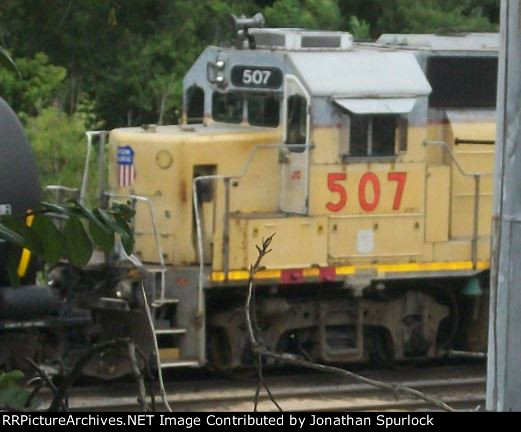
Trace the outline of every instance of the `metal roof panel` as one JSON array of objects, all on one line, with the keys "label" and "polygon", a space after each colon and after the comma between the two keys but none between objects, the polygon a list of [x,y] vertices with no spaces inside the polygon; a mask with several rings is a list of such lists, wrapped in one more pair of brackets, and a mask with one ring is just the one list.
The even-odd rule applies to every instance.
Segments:
[{"label": "metal roof panel", "polygon": [[355,114],[405,114],[411,112],[416,102],[416,98],[396,98],[374,99],[354,99],[334,98],[334,102],[343,108]]},{"label": "metal roof panel", "polygon": [[462,34],[450,35],[422,34],[383,34],[377,39],[377,43],[394,46],[401,46],[415,48],[424,48],[439,51],[498,51],[500,39],[498,33],[460,33]]},{"label": "metal roof panel", "polygon": [[347,52],[287,52],[287,56],[293,64],[308,89],[313,96],[327,96],[349,98],[412,97],[423,96],[430,94],[431,88],[425,76],[414,55],[408,52],[387,52],[363,50]]}]

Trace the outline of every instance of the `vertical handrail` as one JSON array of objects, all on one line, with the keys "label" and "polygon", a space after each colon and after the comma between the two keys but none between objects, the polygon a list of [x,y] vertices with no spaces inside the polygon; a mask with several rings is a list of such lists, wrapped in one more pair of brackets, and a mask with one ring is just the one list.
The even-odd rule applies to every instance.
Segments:
[{"label": "vertical handrail", "polygon": [[79,201],[84,204],[89,180],[89,172],[93,141],[93,137],[99,136],[101,137],[100,146],[100,153],[98,163],[100,181],[98,191],[101,199],[103,195],[105,186],[105,172],[104,174],[105,163],[104,159],[106,138],[108,132],[104,130],[97,131],[88,131],[85,133],[87,137],[87,149],[83,174],[79,197]]},{"label": "vertical handrail", "polygon": [[[228,225],[230,207],[229,206],[230,195],[229,192],[229,185],[230,181],[239,179],[246,174],[258,150],[265,149],[301,148],[302,144],[283,144],[261,144],[253,148],[246,159],[239,174],[230,176],[220,175],[212,175],[200,176],[193,179],[192,184],[192,189],[194,212],[196,227],[196,231],[197,249],[199,261],[198,288],[198,295],[197,314],[202,317],[204,313],[204,273],[203,234],[199,204],[199,200],[197,192],[197,186],[199,182],[206,181],[222,180],[228,183],[228,193],[226,195],[224,222],[224,228]],[[205,358],[205,337],[201,337],[199,341],[199,347],[200,359]],[[223,238],[223,242],[226,248],[230,248],[228,242]],[[223,256],[229,257],[229,250]],[[225,233],[223,229],[223,237]]]},{"label": "vertical handrail", "polygon": [[119,199],[129,199],[134,201],[138,201],[145,202],[148,206],[152,223],[153,230],[153,234],[155,239],[156,244],[156,248],[159,260],[161,271],[161,297],[162,301],[165,297],[166,291],[166,286],[165,273],[166,267],[160,240],[159,232],[157,228],[157,223],[156,219],[155,210],[150,198],[141,195],[129,194],[119,194],[110,192],[106,192],[103,194],[107,197]]},{"label": "vertical handrail", "polygon": [[453,152],[445,141],[432,141],[424,141],[424,145],[435,145],[440,146],[448,153],[458,170],[463,176],[474,178],[474,197],[473,220],[473,229],[471,243],[471,260],[474,270],[477,266],[478,254],[479,226],[479,207],[481,183],[481,177],[486,176],[492,176],[494,172],[466,172],[461,166]]},{"label": "vertical handrail", "polygon": [[477,266],[478,250],[479,226],[479,212],[480,190],[480,182],[481,176],[476,174],[473,177],[475,182],[474,193],[474,204],[473,227],[473,231],[471,253],[471,257],[474,270]]}]

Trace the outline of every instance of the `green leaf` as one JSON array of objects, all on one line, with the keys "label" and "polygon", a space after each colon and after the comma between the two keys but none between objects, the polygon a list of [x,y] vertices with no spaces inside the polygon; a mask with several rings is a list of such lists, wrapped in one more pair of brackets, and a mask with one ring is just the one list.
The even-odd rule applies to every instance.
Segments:
[{"label": "green leaf", "polygon": [[21,248],[14,244],[10,244],[7,253],[6,268],[7,274],[10,284],[14,287],[18,287],[20,284],[20,278],[18,274],[18,267],[20,259],[21,253]]},{"label": "green leaf", "polygon": [[28,390],[27,390],[15,383],[11,383],[11,384],[4,388],[0,388],[0,406],[5,406],[13,408],[23,408],[25,405],[30,394]]},{"label": "green leaf", "polygon": [[41,255],[43,252],[43,246],[41,240],[38,235],[29,228],[24,220],[18,219],[12,216],[3,216],[1,219],[1,224],[8,229],[15,232],[23,238],[22,244],[15,242],[17,244],[25,248],[38,255]]},{"label": "green leaf", "polygon": [[75,216],[71,216],[67,221],[63,230],[65,257],[75,266],[81,268],[87,264],[93,252],[93,247],[91,241],[86,232],[79,218]]},{"label": "green leaf", "polygon": [[53,264],[57,262],[63,254],[64,244],[63,236],[62,235],[50,217],[42,214],[36,214],[30,229],[37,234],[42,243],[43,249],[42,258],[48,263]]},{"label": "green leaf", "polygon": [[0,220],[0,238],[10,243],[13,243],[18,245],[22,247],[25,245],[25,240],[23,236],[12,230],[3,225],[2,224]]},{"label": "green leaf", "polygon": [[92,239],[97,246],[105,252],[108,253],[113,249],[114,245],[114,232],[106,227],[100,228],[100,224],[89,220],[89,232]]},{"label": "green leaf", "polygon": [[10,69],[17,74],[20,79],[21,75],[14,61],[8,53],[4,48],[0,47],[0,64]]},{"label": "green leaf", "polygon": [[121,241],[126,253],[131,256],[134,246],[134,238],[133,234],[132,229],[128,223],[123,217],[118,214],[115,214],[114,217],[119,228],[118,231],[121,237]]},{"label": "green leaf", "polygon": [[111,208],[111,212],[115,215],[119,215],[123,217],[126,221],[130,222],[135,215],[135,210],[132,209],[130,205],[126,204],[118,203],[113,203],[112,207]]},{"label": "green leaf", "polygon": [[105,225],[96,215],[94,210],[91,210],[83,205],[83,204],[76,200],[72,201],[74,204],[78,209],[81,215],[89,221],[89,223],[96,225],[99,229],[105,231],[103,232],[108,232],[110,231]]},{"label": "green leaf", "polygon": [[55,204],[49,202],[43,201],[39,204],[41,204],[41,210],[44,212],[48,213],[50,212],[62,215],[69,216],[73,213],[68,206]]},{"label": "green leaf", "polygon": [[1,372],[0,375],[0,388],[4,388],[11,384],[23,379],[24,375],[25,374],[21,371],[17,369],[7,372]]}]

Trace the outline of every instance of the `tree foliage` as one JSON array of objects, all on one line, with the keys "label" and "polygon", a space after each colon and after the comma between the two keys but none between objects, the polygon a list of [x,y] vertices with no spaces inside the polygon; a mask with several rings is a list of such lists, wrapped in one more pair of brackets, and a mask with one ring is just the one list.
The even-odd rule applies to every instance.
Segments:
[{"label": "tree foliage", "polygon": [[81,183],[86,148],[84,134],[86,127],[85,120],[79,113],[69,115],[53,106],[42,109],[38,116],[26,118],[26,128],[28,136],[36,155],[40,176],[45,180],[45,184],[54,184],[77,188]]},{"label": "tree foliage", "polygon": [[48,56],[43,53],[37,53],[33,58],[20,57],[16,59],[17,68],[20,74],[11,69],[5,68],[0,68],[0,94],[11,106],[21,118],[25,119],[30,116],[35,116],[45,108],[53,104],[58,96],[60,89],[64,82],[67,73],[65,68],[50,64]]},{"label": "tree foliage", "polygon": [[[264,13],[268,26],[352,31],[356,40],[369,40],[384,32],[426,32],[465,30],[497,30],[499,15],[499,0],[491,0],[201,0],[197,2],[186,0],[45,0],[3,0],[0,4],[0,46],[4,55],[0,55],[0,93],[22,118],[36,147],[44,183],[59,182],[77,184],[78,162],[83,157],[84,145],[78,145],[83,130],[155,123],[176,123],[181,109],[182,78],[204,48],[209,44],[229,43],[235,32],[230,15]],[[16,61],[21,77],[17,77],[7,54],[8,51]]]},{"label": "tree foliage", "polygon": [[[51,88],[62,93],[57,106],[70,114],[76,112],[82,95],[92,102],[97,118],[105,121],[107,127],[176,121],[180,110],[182,77],[205,46],[229,40],[234,35],[229,15],[264,13],[268,25],[275,27],[302,27],[314,29],[351,30],[358,39],[374,38],[383,32],[432,32],[442,29],[497,30],[498,0],[349,0],[203,0],[196,2],[185,0],[110,0],[50,0],[43,2],[28,0],[3,0],[0,6],[0,44],[9,49],[20,63],[24,84],[16,84],[0,75],[0,93],[12,104],[11,95],[21,93],[11,87],[36,87],[35,76],[40,77],[44,93]],[[34,94],[22,107],[34,113]],[[49,103],[49,93],[36,99]],[[50,64],[63,68],[52,72]],[[61,80],[63,88],[56,88]]]}]

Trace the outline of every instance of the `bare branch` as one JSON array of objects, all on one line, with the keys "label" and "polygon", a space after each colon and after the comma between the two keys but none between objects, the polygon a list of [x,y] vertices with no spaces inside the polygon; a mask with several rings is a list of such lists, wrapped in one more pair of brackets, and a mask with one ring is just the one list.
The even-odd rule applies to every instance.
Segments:
[{"label": "bare branch", "polygon": [[[42,383],[37,385],[30,395],[25,405],[26,408],[30,407],[31,402],[36,396],[41,389],[46,385],[51,391],[56,396],[57,389],[53,382],[44,370],[29,357],[24,358],[36,372]],[[63,400],[62,407],[63,411],[67,411],[67,400]]]},{"label": "bare branch", "polygon": [[[64,400],[67,396],[69,390],[82,373],[84,367],[94,356],[111,349],[121,348],[126,346],[130,353],[131,349],[127,347],[133,342],[126,338],[119,339],[116,339],[95,345],[84,354],[79,359],[75,364],[73,368],[65,378],[54,394],[51,404],[48,410],[52,412],[55,412],[64,407]],[[134,373],[138,386],[141,399],[142,397],[144,387],[141,374],[141,381]],[[132,364],[133,369],[139,369],[138,365],[134,363],[136,360],[134,347],[134,355],[129,355],[129,359]]]},{"label": "bare branch", "polygon": [[142,411],[149,411],[148,405],[146,399],[146,393],[143,376],[141,372],[137,361],[136,354],[136,347],[134,341],[128,341],[127,346],[129,357],[130,362],[132,367],[133,374],[137,384],[138,388],[138,401],[140,404]]},{"label": "bare branch", "polygon": [[[420,399],[429,403],[443,410],[452,412],[456,410],[444,402],[440,399],[399,383],[387,383],[368,378],[345,369],[321,364],[302,359],[295,355],[286,353],[282,354],[268,350],[255,336],[255,328],[252,322],[252,305],[254,301],[254,281],[255,275],[259,270],[263,259],[270,251],[269,247],[274,234],[262,242],[262,246],[257,246],[258,256],[254,264],[250,266],[248,282],[248,293],[244,309],[246,322],[251,346],[254,352],[261,358],[263,357],[270,358],[295,366],[307,368],[321,372],[329,373],[350,378],[356,381],[396,393],[400,393]],[[258,360],[259,376],[259,383],[256,395],[255,410],[257,406],[258,394],[260,390],[260,383],[263,382],[262,371],[262,362]],[[270,392],[268,392],[272,401],[276,404]],[[263,386],[268,390],[266,385]]]}]

